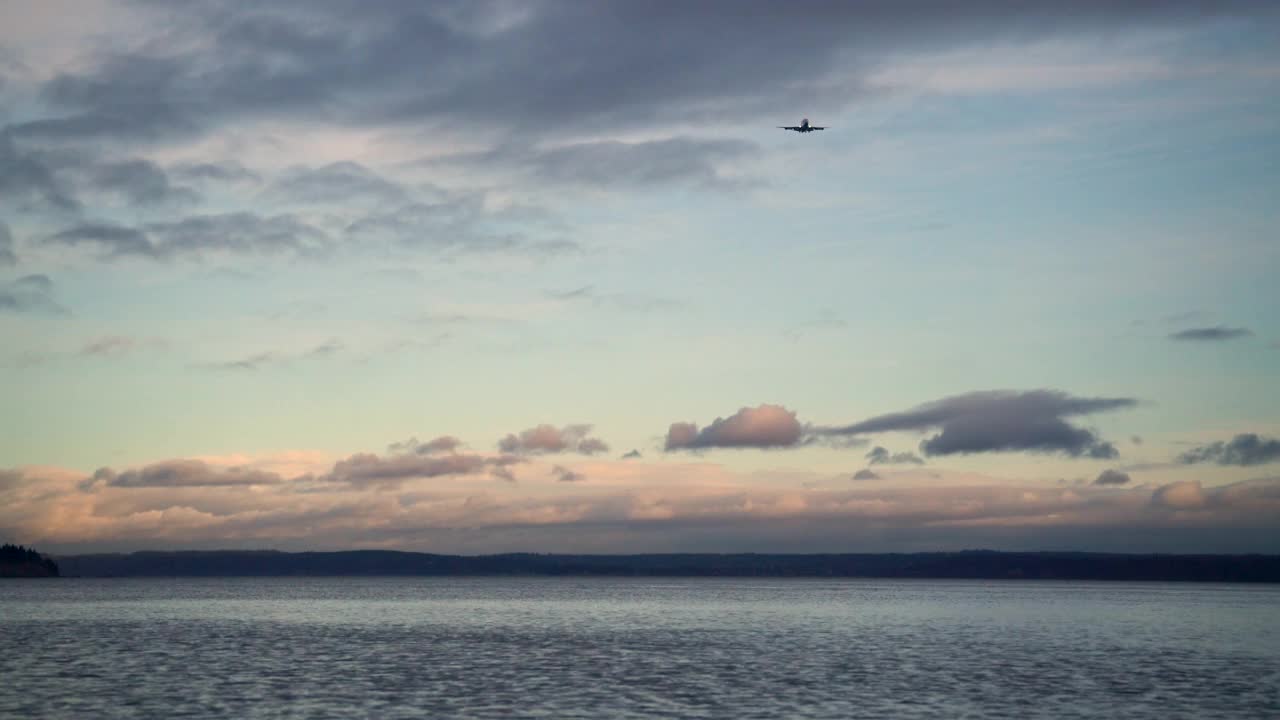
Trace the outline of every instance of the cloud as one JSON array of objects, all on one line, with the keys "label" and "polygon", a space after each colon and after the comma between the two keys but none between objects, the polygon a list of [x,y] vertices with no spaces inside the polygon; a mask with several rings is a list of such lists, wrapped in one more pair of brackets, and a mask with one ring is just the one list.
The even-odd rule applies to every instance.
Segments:
[{"label": "cloud", "polygon": [[135,256],[157,259],[167,259],[179,256],[201,256],[211,252],[238,254],[315,254],[329,250],[330,241],[325,233],[288,214],[262,216],[248,211],[218,214],[194,215],[175,221],[152,223],[139,228],[103,223],[83,223],[50,235],[45,242],[73,246],[96,246],[104,251],[103,256],[108,259]]},{"label": "cloud", "polygon": [[666,438],[665,450],[669,452],[679,450],[698,450],[712,448],[758,448],[762,449],[794,447],[801,443],[804,430],[793,412],[779,405],[762,404],[754,408],[744,407],[728,418],[717,418],[700,431],[694,423],[677,422],[670,425]]},{"label": "cloud", "polygon": [[760,149],[754,143],[738,140],[711,140],[682,137],[664,139],[638,142],[604,141],[583,142],[537,148],[505,146],[481,153],[447,156],[440,161],[456,164],[520,168],[541,182],[589,187],[648,187],[687,183],[709,188],[726,189],[742,187],[750,182],[724,174],[722,164],[745,158],[758,153]]},{"label": "cloud", "polygon": [[960,7],[939,1],[908,7],[890,3],[831,3],[801,12],[766,1],[678,3],[639,8],[625,2],[536,4],[513,11],[507,2],[481,2],[466,10],[434,4],[280,1],[263,11],[212,0],[185,4],[183,13],[138,26],[153,31],[50,79],[40,90],[52,113],[14,126],[11,132],[26,137],[163,139],[194,135],[232,123],[296,118],[340,125],[416,126],[444,132],[579,136],[598,129],[625,130],[660,122],[705,123],[793,107],[839,108],[872,93],[868,79],[886,60],[904,53],[986,46],[1009,38],[1026,42],[1067,35],[1204,22],[1207,15],[1259,17],[1273,12],[1257,2],[1084,3],[978,1]]},{"label": "cloud", "polygon": [[330,339],[309,349],[298,352],[290,353],[275,351],[265,351],[233,360],[198,364],[197,367],[214,370],[239,370],[252,371],[261,369],[268,366],[286,364],[301,360],[329,357],[342,351],[344,346],[338,339]]},{"label": "cloud", "polygon": [[502,210],[488,208],[484,194],[460,193],[436,199],[415,201],[391,208],[379,207],[351,221],[342,232],[350,242],[389,243],[402,248],[450,253],[466,253],[508,251],[539,255],[554,255],[578,249],[577,244],[560,236],[556,222],[545,219],[518,223],[518,231]]},{"label": "cloud", "polygon": [[237,162],[229,160],[218,162],[179,163],[170,168],[171,174],[188,182],[255,183],[261,181],[261,176]]},{"label": "cloud", "polygon": [[1226,466],[1251,466],[1280,461],[1280,439],[1265,438],[1253,433],[1236,434],[1230,441],[1225,443],[1221,441],[1198,447],[1179,455],[1178,462],[1185,464],[1210,463]]},{"label": "cloud", "polygon": [[359,453],[337,462],[329,473],[320,479],[325,481],[346,483],[358,486],[375,485],[379,486],[396,485],[408,479],[477,474],[486,470],[500,471],[525,460],[512,455],[486,456],[474,454],[420,455],[414,454],[383,457],[367,453]]},{"label": "cloud", "polygon": [[81,349],[79,354],[83,356],[107,356],[125,354],[144,347],[162,347],[165,343],[158,339],[140,339],[132,336],[106,335],[94,339],[86,343]]},{"label": "cloud", "polygon": [[1153,506],[1175,510],[1184,510],[1199,509],[1207,503],[1207,497],[1199,481],[1181,481],[1162,486],[1154,491],[1150,500]]},{"label": "cloud", "polygon": [[168,203],[188,203],[197,201],[200,195],[188,187],[174,185],[165,171],[154,163],[143,159],[132,159],[88,164],[80,170],[89,186],[97,192],[117,194],[132,205],[156,205]]},{"label": "cloud", "polygon": [[633,312],[649,312],[674,309],[682,306],[679,302],[664,298],[632,293],[599,293],[591,284],[567,291],[547,293],[551,299],[564,302],[578,302],[587,303],[596,308],[608,308]]},{"label": "cloud", "polygon": [[898,431],[924,431],[938,427],[942,431],[924,440],[920,446],[925,455],[940,455],[1018,451],[1064,454],[1073,457],[1110,458],[1118,455],[1113,445],[1100,439],[1094,431],[1072,425],[1062,418],[1134,407],[1138,402],[1130,398],[1079,398],[1057,390],[1012,391],[995,390],[974,392],[945,398],[904,411],[874,417],[848,426],[817,429],[818,433],[832,435],[856,435]]},{"label": "cloud", "polygon": [[501,451],[507,453],[534,454],[572,452],[587,455],[609,451],[609,446],[598,438],[588,437],[593,427],[587,424],[571,425],[559,429],[546,423],[523,431],[519,435],[509,434],[500,440],[498,446]]},{"label": "cloud", "polygon": [[620,459],[627,460],[634,459],[638,459],[642,457],[642,453],[637,449],[634,449],[622,455]]},{"label": "cloud", "polygon": [[600,483],[555,482],[554,466],[535,464],[534,475],[552,480],[527,493],[498,480],[521,459],[510,456],[354,456],[289,480],[245,487],[246,473],[272,470],[241,461],[225,467],[218,461],[155,474],[141,484],[112,485],[116,474],[104,469],[95,479],[78,472],[46,468],[0,469],[0,525],[16,539],[33,540],[60,553],[74,547],[100,552],[118,549],[382,547],[480,554],[533,548],[570,553],[588,543],[599,552],[827,552],[843,548],[872,552],[974,548],[1033,550],[1054,547],[1113,552],[1274,552],[1280,545],[1280,478],[1264,478],[1218,486],[1179,482],[1153,491],[1146,487],[1056,486],[942,471],[939,478],[841,483],[828,490],[798,482],[762,487],[751,473],[736,474],[708,463],[592,462],[591,477]]},{"label": "cloud", "polygon": [[573,471],[563,466],[555,465],[552,469],[552,473],[558,482],[576,482],[585,480],[585,476],[579,473]]},{"label": "cloud", "polygon": [[1192,328],[1172,333],[1167,337],[1176,341],[1225,341],[1252,336],[1253,332],[1247,328],[1231,327],[1220,325],[1211,327]]},{"label": "cloud", "polygon": [[873,480],[880,479],[879,475],[870,469],[866,468],[858,471],[853,476],[852,480]]},{"label": "cloud", "polygon": [[274,473],[241,467],[217,468],[198,460],[176,459],[156,463],[140,468],[117,473],[108,468],[101,468],[94,473],[85,487],[101,482],[111,487],[130,488],[156,488],[268,485],[284,482],[282,478]]},{"label": "cloud", "polygon": [[7,224],[0,220],[0,267],[16,265],[18,261],[17,257],[13,250],[13,242],[12,235]]},{"label": "cloud", "polygon": [[345,203],[361,200],[383,203],[404,204],[410,197],[404,186],[386,179],[359,163],[348,161],[342,161],[315,168],[301,167],[290,169],[274,182],[271,188],[272,193],[296,202],[311,204]]},{"label": "cloud", "polygon": [[0,469],[0,494],[12,489],[15,489],[24,482],[24,473],[16,469]]},{"label": "cloud", "polygon": [[5,311],[24,313],[67,314],[68,311],[53,299],[53,281],[47,276],[40,273],[21,277],[5,285],[0,285],[0,312]]},{"label": "cloud", "polygon": [[1112,486],[1128,484],[1131,480],[1130,474],[1112,469],[1107,469],[1098,475],[1093,484],[1099,486]]},{"label": "cloud", "polygon": [[884,464],[924,464],[924,460],[918,456],[911,452],[891,453],[885,448],[881,446],[877,446],[865,455],[871,465]]},{"label": "cloud", "polygon": [[462,444],[458,438],[446,435],[437,437],[425,442],[419,442],[415,437],[402,442],[392,443],[388,448],[389,452],[423,455],[429,455],[444,452],[455,452]]},{"label": "cloud", "polygon": [[67,212],[78,210],[81,204],[66,183],[58,178],[45,157],[39,153],[19,148],[8,131],[0,128],[0,204],[16,203],[21,207]]}]

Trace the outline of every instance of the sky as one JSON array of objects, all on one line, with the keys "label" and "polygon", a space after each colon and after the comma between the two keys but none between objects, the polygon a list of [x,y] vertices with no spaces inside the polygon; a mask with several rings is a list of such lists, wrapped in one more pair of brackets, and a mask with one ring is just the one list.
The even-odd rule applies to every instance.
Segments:
[{"label": "sky", "polygon": [[[437,552],[893,552],[971,549],[1280,553],[1280,6],[1255,2],[583,2],[279,0],[269,3],[98,0],[0,1],[0,538],[54,552],[221,548],[388,548]],[[805,118],[827,129],[803,135],[779,129]]]}]

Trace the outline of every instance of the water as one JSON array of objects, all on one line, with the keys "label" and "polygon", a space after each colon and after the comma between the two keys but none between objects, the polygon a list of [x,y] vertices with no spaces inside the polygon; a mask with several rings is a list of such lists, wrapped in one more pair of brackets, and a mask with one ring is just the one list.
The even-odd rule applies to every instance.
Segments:
[{"label": "water", "polygon": [[1280,586],[1011,582],[502,578],[211,578],[207,579],[72,579],[0,582],[0,718],[419,718],[423,717],[670,718],[1075,718],[1280,718]]}]

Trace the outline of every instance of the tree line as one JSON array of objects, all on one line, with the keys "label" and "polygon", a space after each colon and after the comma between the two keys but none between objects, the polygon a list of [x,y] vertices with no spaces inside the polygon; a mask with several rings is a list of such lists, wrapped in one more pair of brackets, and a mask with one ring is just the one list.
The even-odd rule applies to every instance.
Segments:
[{"label": "tree line", "polygon": [[57,563],[50,558],[46,558],[33,549],[7,543],[0,546],[0,577],[59,576],[59,569]]}]

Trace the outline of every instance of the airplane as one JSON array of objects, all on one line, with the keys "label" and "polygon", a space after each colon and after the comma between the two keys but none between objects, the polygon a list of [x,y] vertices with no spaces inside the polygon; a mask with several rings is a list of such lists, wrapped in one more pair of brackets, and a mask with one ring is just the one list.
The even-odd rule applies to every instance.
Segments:
[{"label": "airplane", "polygon": [[818,130],[824,130],[827,128],[820,126],[811,126],[808,119],[806,117],[799,126],[777,126],[778,128],[802,133],[806,133]]}]

